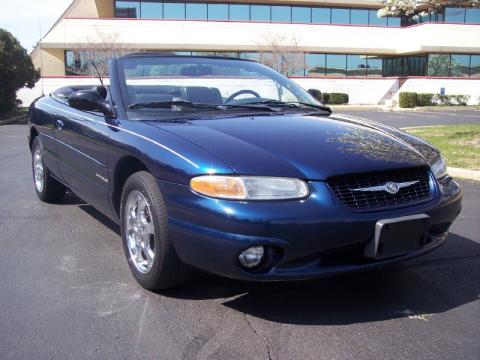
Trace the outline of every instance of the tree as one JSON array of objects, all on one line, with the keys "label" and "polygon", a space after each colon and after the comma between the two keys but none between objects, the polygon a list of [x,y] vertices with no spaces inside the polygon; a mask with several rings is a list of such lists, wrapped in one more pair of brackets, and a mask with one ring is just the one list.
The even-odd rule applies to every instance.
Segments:
[{"label": "tree", "polygon": [[74,66],[67,67],[67,71],[71,74],[82,75],[89,72],[98,78],[101,84],[103,85],[103,79],[108,76],[108,59],[115,57],[122,56],[135,51],[135,50],[125,48],[124,44],[119,41],[118,33],[107,33],[97,29],[95,38],[88,38],[84,45],[78,47],[73,49],[74,59]]},{"label": "tree", "polygon": [[378,15],[382,17],[387,16],[402,16],[416,20],[419,17],[429,15],[427,14],[438,12],[443,6],[464,7],[480,7],[480,0],[379,0],[382,6],[382,8],[378,11]]},{"label": "tree", "polygon": [[16,97],[17,91],[24,87],[33,88],[40,77],[39,71],[35,70],[31,59],[26,50],[20,44],[16,38],[9,32],[0,28],[0,113],[5,113],[12,110],[21,103]]},{"label": "tree", "polygon": [[301,72],[303,76],[303,72],[306,66],[305,61],[304,50],[300,47],[299,42],[294,36],[288,37],[286,35],[278,34],[266,34],[259,42],[263,45],[259,45],[259,60],[261,63],[270,67],[286,76],[294,75]]}]

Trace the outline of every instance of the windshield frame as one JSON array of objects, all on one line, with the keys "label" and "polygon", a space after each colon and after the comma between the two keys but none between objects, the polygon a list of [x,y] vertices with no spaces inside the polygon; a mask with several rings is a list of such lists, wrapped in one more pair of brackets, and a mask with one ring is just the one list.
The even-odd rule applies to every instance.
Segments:
[{"label": "windshield frame", "polygon": [[[247,71],[251,64],[253,70],[259,74],[272,81],[276,86],[279,85],[292,93],[299,101],[321,107],[322,105],[315,100],[311,95],[298,84],[267,66],[252,60],[246,59],[224,57],[212,56],[201,56],[161,54],[136,54],[134,55],[129,55],[116,59],[116,74],[120,92],[125,111],[128,117],[128,113],[133,112],[137,113],[132,118],[139,118],[138,113],[149,113],[149,118],[153,111],[157,116],[167,118],[178,117],[180,118],[187,114],[192,115],[192,110],[186,111],[171,110],[167,112],[166,109],[146,109],[138,108],[132,109],[131,107],[134,103],[131,102],[129,93],[127,89],[127,78],[125,72],[125,66],[127,62],[137,59],[139,63],[143,62],[147,63],[149,59],[153,61],[156,59],[173,59],[172,63],[176,59],[186,59],[190,60],[195,59],[198,65],[208,65],[209,60],[216,60],[226,62],[225,65],[235,68],[234,64],[240,62],[243,64],[250,64],[246,66]],[[210,113],[214,110],[198,109],[197,113]],[[330,112],[329,108],[325,106],[325,112]],[[243,112],[239,108],[234,111]],[[266,112],[261,110],[259,108],[258,112]],[[233,107],[229,109],[233,112]],[[202,79],[202,76],[197,77]]]}]

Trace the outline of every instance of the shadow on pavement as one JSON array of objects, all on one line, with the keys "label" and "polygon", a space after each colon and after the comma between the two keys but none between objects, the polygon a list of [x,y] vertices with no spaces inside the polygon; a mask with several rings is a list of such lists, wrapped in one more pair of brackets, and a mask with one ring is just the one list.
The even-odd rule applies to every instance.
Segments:
[{"label": "shadow on pavement", "polygon": [[[447,311],[478,299],[480,291],[480,274],[473,270],[477,267],[471,263],[480,259],[480,244],[452,233],[445,247],[449,247],[469,256],[439,258],[430,256],[414,260],[406,264],[379,270],[338,276],[319,280],[283,283],[250,283],[231,280],[198,273],[191,282],[182,288],[161,292],[163,296],[186,299],[232,298],[225,301],[223,305],[249,315],[280,323],[311,325],[342,325],[385,320],[420,314],[433,314]],[[446,254],[455,253],[447,250]]]}]

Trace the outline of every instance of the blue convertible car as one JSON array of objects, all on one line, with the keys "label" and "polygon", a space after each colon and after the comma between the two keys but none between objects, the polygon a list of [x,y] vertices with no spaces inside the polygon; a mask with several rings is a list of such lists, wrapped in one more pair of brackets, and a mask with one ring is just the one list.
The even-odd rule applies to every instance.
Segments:
[{"label": "blue convertible car", "polygon": [[109,66],[110,86],[65,87],[35,101],[30,108],[29,140],[35,189],[41,201],[58,201],[68,189],[120,224],[126,257],[135,279],[146,289],[163,289],[185,283],[194,268],[232,278],[259,281],[304,279],[381,266],[421,255],[445,243],[449,227],[461,210],[462,188],[447,174],[445,163],[438,151],[427,143],[400,130],[373,122],[332,114],[329,108],[318,103],[298,85],[267,67],[248,60],[144,53],[112,59]]}]

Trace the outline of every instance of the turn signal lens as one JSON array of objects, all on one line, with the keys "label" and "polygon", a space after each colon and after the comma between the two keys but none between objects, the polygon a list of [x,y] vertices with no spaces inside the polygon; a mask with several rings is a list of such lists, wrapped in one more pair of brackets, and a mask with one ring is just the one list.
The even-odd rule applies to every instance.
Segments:
[{"label": "turn signal lens", "polygon": [[308,185],[303,181],[299,179],[272,177],[233,176],[224,176],[206,175],[197,177],[191,179],[190,184],[192,190],[204,195],[217,198],[244,200],[270,200],[293,199],[306,197],[309,193]]},{"label": "turn signal lens", "polygon": [[191,178],[190,185],[193,190],[204,195],[221,198],[240,199],[245,199],[247,194],[245,187],[240,179],[235,177],[217,176],[200,176],[192,179]]}]

